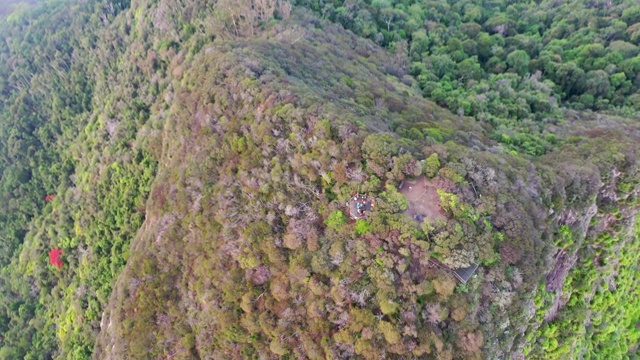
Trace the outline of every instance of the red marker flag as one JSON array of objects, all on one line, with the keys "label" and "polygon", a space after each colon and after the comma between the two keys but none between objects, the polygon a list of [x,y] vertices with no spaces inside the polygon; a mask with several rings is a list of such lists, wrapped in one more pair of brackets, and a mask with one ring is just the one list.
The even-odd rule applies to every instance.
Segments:
[{"label": "red marker flag", "polygon": [[50,259],[50,263],[54,266],[55,266],[59,269],[62,269],[63,265],[63,263],[60,257],[62,254],[62,250],[58,248],[55,248],[50,251],[49,255]]}]

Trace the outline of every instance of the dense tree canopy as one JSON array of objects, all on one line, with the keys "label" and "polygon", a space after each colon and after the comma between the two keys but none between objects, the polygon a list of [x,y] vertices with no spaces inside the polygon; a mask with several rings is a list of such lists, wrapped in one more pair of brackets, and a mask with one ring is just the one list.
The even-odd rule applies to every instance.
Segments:
[{"label": "dense tree canopy", "polygon": [[[292,358],[429,358],[450,359],[509,358],[634,358],[639,343],[640,297],[637,285],[640,256],[638,137],[640,11],[634,1],[522,1],[300,0],[186,1],[56,0],[10,13],[0,28],[0,359]],[[353,194],[366,194],[376,205],[363,219],[352,220],[346,211]],[[467,283],[458,282],[450,269],[480,265]],[[410,216],[425,195],[430,216]],[[406,188],[420,180],[425,188],[412,194]]]},{"label": "dense tree canopy", "polygon": [[[398,53],[407,51],[409,67],[405,69],[400,63],[390,64],[414,76],[424,95],[457,113],[474,116],[493,125],[496,132],[494,138],[500,142],[503,133],[511,137],[520,134],[535,138],[535,142],[506,144],[532,155],[547,149],[544,124],[557,121],[562,117],[560,109],[566,107],[595,110],[635,117],[640,117],[640,68],[636,65],[640,60],[640,21],[637,16],[638,8],[634,1],[527,1],[432,0],[424,1],[389,0],[372,2],[361,0],[349,1],[297,0],[298,4],[307,6],[327,18]],[[503,73],[514,73],[509,82],[505,80]]]}]

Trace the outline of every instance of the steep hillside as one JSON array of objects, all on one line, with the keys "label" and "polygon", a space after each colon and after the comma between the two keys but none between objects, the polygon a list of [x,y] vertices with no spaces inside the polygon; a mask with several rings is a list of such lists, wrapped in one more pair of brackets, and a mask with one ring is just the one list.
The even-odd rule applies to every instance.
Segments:
[{"label": "steep hillside", "polygon": [[[616,250],[626,243],[636,244],[633,231],[637,213],[637,144],[628,134],[638,135],[638,124],[610,118],[566,124],[556,132],[571,134],[547,155],[534,161],[506,153],[471,120],[444,112],[392,76],[383,74],[384,65],[393,61],[373,46],[331,26],[305,16],[286,22],[250,40],[235,39],[204,47],[174,83],[175,96],[156,117],[163,147],[159,170],[147,206],[147,218],[132,246],[131,256],[104,315],[94,358],[238,358],[255,356],[296,358],[426,356],[474,358],[515,356],[558,357],[583,348],[584,335],[573,334],[567,322],[582,324],[591,320],[575,313],[575,307],[598,297],[621,268],[638,257],[631,246],[624,262],[589,264],[588,256],[576,267],[576,251],[593,252],[598,259],[613,249],[584,243],[591,237],[613,236]],[[447,222],[419,224],[401,214],[406,204],[394,186],[424,171],[447,185],[441,205],[447,212]],[[379,208],[364,222],[348,222],[342,213],[345,201],[358,192],[375,196]],[[446,265],[481,263],[477,276],[468,285],[457,285],[452,275],[429,266],[429,256],[439,256]],[[562,286],[572,266],[571,278],[587,276],[582,271],[607,270],[608,276],[584,289],[571,282]],[[619,296],[633,303],[634,275],[618,276]],[[597,325],[591,334],[600,354],[614,344]],[[632,307],[616,315],[620,324],[634,325],[638,315]],[[630,336],[627,344],[617,344],[610,354],[624,355],[638,340]],[[433,169],[418,161],[434,154],[440,163]],[[565,343],[554,346],[549,327],[561,333]],[[413,140],[400,136],[413,128],[425,135]],[[294,32],[302,27],[307,29],[302,37]]]},{"label": "steep hillside", "polygon": [[33,0],[26,1],[16,0],[5,0],[0,3],[0,19],[11,15],[12,13],[27,9],[30,6],[36,5],[37,1]]},{"label": "steep hillside", "polygon": [[493,137],[508,147],[533,155],[543,154],[549,146],[546,127],[564,117],[563,108],[594,110],[638,118],[640,113],[640,6],[633,0],[610,1],[554,0],[527,1],[481,0],[383,0],[375,1],[353,0],[296,0],[302,5],[358,34],[386,47],[404,61],[406,67],[390,67],[397,73],[407,73],[416,79],[424,95],[457,113],[470,115],[495,127]]},{"label": "steep hillside", "polygon": [[[173,100],[159,116],[163,149],[159,172],[147,206],[147,220],[132,247],[131,256],[103,320],[103,329],[96,358],[138,357],[153,348],[152,356],[170,356],[172,350],[184,355],[223,357],[273,350],[282,355],[305,343],[303,352],[322,354],[321,339],[347,324],[353,296],[360,294],[362,310],[354,308],[377,334],[374,315],[380,296],[390,303],[415,294],[403,294],[390,279],[392,272],[373,263],[377,247],[383,246],[382,238],[396,227],[409,231],[413,225],[396,211],[394,201],[388,199],[388,214],[381,213],[367,242],[347,225],[325,230],[322,221],[356,191],[382,192],[381,180],[395,183],[421,169],[411,154],[421,155],[422,145],[387,135],[382,137],[367,134],[390,134],[390,124],[409,121],[437,133],[443,124],[454,139],[456,128],[479,131],[470,119],[459,119],[416,97],[413,91],[379,71],[386,56],[368,43],[348,35],[332,26],[310,32],[292,47],[286,36],[295,28],[295,21],[253,40],[238,40],[204,48],[184,73]],[[362,141],[369,141],[371,150],[389,158],[379,164],[381,178],[369,176],[374,164],[363,162]],[[413,247],[415,259],[428,260],[427,243],[414,238],[415,245],[405,238],[404,253]],[[328,351],[350,351],[334,343],[325,345]],[[360,246],[362,259],[346,257]],[[386,168],[391,160],[397,163],[391,174]],[[401,244],[397,238],[390,251],[397,252]],[[253,346],[240,346],[252,337]],[[400,195],[390,187],[388,197]],[[404,155],[396,160],[402,146]],[[391,270],[395,260],[388,258]],[[374,351],[373,342],[365,344]],[[159,325],[160,333],[150,324]],[[278,342],[286,335],[290,340]]]},{"label": "steep hillside", "polygon": [[[556,108],[558,118],[538,126],[543,142],[505,130],[504,124],[453,113],[424,98],[424,83],[403,74],[408,64],[398,47],[391,52],[302,8],[290,8],[287,2],[264,2],[264,12],[236,15],[254,1],[220,1],[214,6],[196,1],[52,3],[12,18],[2,33],[0,140],[1,149],[0,358],[128,359],[343,358],[535,358],[632,358],[638,352],[640,305],[637,283],[640,258],[639,185],[638,154],[640,126],[636,121],[604,114]],[[402,186],[417,178],[430,186],[428,217],[405,215],[416,200]],[[366,195],[372,210],[354,220],[348,210],[355,194]],[[468,283],[460,283],[449,269],[480,265]],[[48,255],[58,249],[63,253],[61,265]],[[543,84],[531,76],[530,86]]]}]

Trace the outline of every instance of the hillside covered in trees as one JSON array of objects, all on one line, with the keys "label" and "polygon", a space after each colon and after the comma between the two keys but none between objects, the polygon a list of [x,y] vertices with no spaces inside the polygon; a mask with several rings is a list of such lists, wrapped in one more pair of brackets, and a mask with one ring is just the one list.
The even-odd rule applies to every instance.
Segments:
[{"label": "hillside covered in trees", "polygon": [[[640,8],[635,1],[431,1],[355,0],[81,1],[57,0],[5,12],[0,32],[0,359],[571,359],[637,359],[640,336],[640,177],[638,163],[640,140]],[[361,217],[350,213],[351,202],[360,193],[373,203]],[[458,281],[451,270],[479,265],[467,283]]]}]

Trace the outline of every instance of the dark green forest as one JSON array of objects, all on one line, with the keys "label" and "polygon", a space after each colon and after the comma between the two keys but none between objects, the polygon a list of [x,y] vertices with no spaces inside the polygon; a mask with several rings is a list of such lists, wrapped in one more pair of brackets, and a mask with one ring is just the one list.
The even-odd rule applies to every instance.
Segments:
[{"label": "dark green forest", "polygon": [[[640,170],[640,6],[634,0],[465,0],[295,0],[186,0],[176,1],[51,0],[2,3],[0,11],[0,359],[638,359],[640,340]],[[429,189],[428,217],[409,216],[417,203],[405,185],[422,183]],[[355,194],[366,194],[376,206],[356,221],[348,206]],[[453,269],[479,265],[467,283],[455,279]],[[61,264],[53,260],[52,250],[60,250]]]},{"label": "dark green forest", "polygon": [[630,1],[424,1],[362,0],[342,1],[298,0],[298,4],[311,8],[322,17],[341,24],[356,34],[368,38],[396,54],[399,64],[385,64],[389,71],[399,77],[406,75],[414,77],[423,95],[457,114],[463,114],[492,125],[494,140],[532,155],[541,155],[551,147],[555,138],[548,128],[548,124],[555,124],[563,118],[563,109],[588,110],[636,118],[640,117],[640,47],[640,6]]}]

